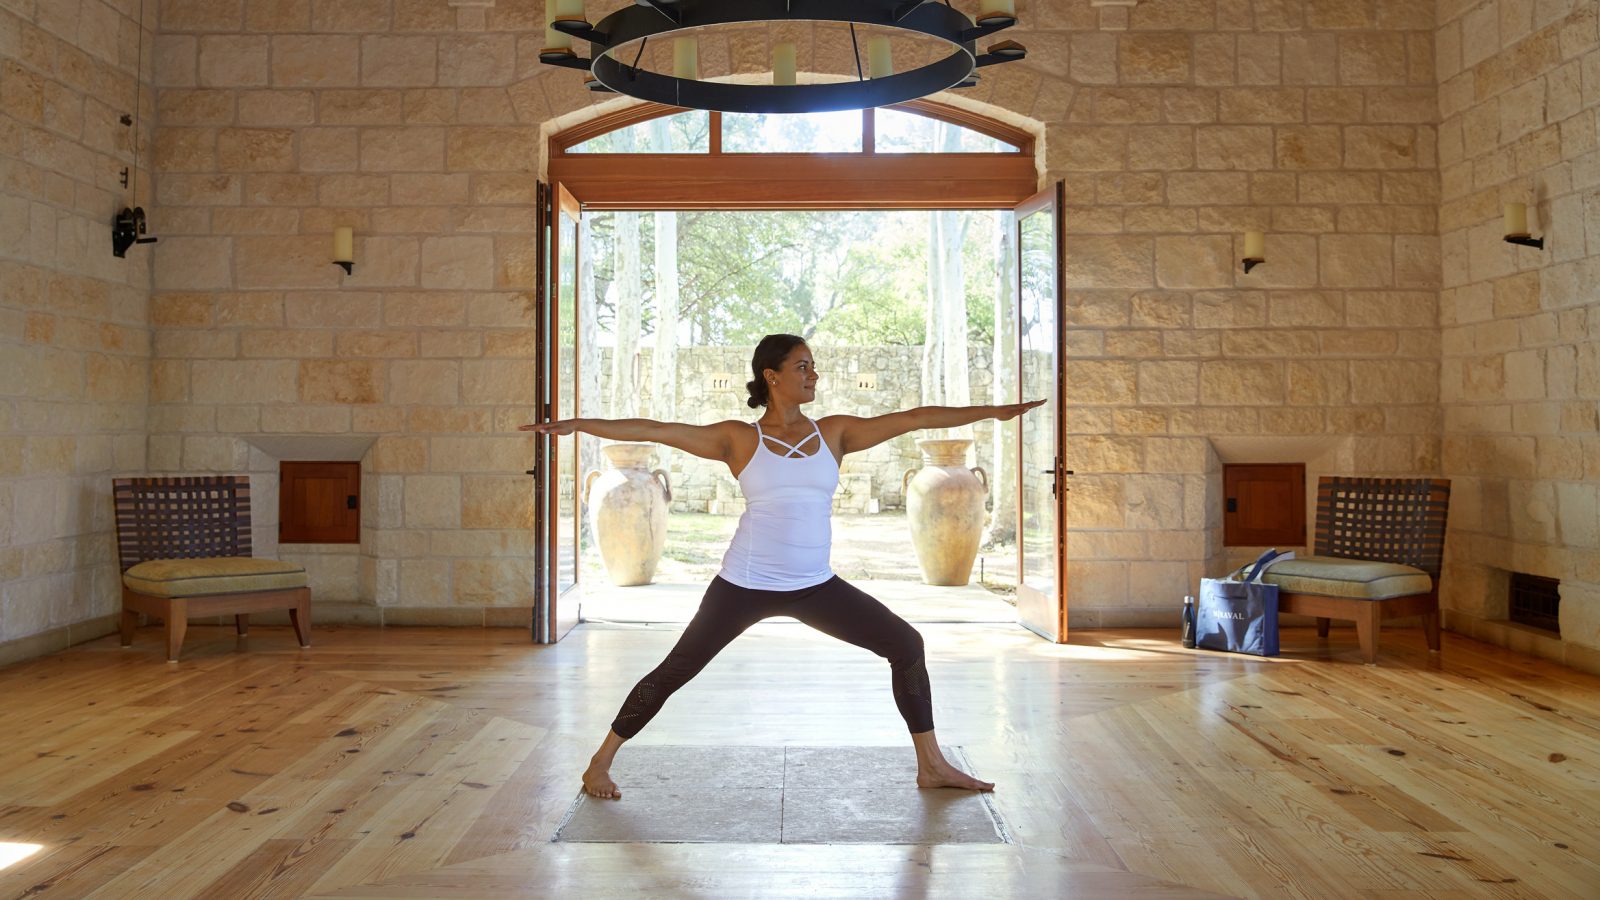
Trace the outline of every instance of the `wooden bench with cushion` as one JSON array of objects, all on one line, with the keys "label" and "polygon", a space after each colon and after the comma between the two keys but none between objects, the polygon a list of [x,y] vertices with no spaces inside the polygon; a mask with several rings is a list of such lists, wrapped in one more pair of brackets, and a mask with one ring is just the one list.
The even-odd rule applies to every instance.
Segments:
[{"label": "wooden bench with cushion", "polygon": [[249,613],[287,608],[300,645],[308,648],[310,594],[303,566],[252,556],[249,478],[245,476],[115,478],[114,495],[120,564],[123,573],[121,644],[130,647],[140,613],[162,619],[165,623],[168,661],[176,663],[190,617],[234,615],[238,634],[247,635]]},{"label": "wooden bench with cushion", "polygon": [[1280,586],[1279,611],[1316,617],[1319,637],[1328,637],[1330,619],[1354,620],[1366,664],[1376,664],[1378,630],[1383,620],[1421,615],[1427,646],[1432,653],[1440,650],[1438,588],[1451,482],[1444,479],[1396,479],[1324,477],[1319,480],[1313,555],[1271,565],[1262,581]]}]

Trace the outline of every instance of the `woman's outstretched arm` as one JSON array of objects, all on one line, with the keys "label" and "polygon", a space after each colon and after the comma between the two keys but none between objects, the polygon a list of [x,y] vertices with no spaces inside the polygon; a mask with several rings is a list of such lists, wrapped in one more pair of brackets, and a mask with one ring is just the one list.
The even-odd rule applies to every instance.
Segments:
[{"label": "woman's outstretched arm", "polygon": [[732,455],[734,428],[741,424],[730,420],[702,426],[663,422],[639,418],[622,419],[576,418],[544,423],[524,424],[518,430],[546,434],[565,435],[580,432],[616,441],[655,442],[676,448],[705,459],[728,462]]},{"label": "woman's outstretched arm", "polygon": [[838,422],[841,450],[842,454],[863,450],[910,432],[924,429],[956,427],[991,418],[1003,421],[1009,420],[1042,404],[1044,399],[1017,404],[958,407],[928,406],[867,418],[844,415],[828,417]]}]

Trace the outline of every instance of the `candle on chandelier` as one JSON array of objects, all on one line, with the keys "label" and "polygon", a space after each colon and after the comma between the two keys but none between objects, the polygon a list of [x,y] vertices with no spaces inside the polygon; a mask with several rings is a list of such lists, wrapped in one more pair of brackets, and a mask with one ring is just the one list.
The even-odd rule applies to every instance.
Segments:
[{"label": "candle on chandelier", "polygon": [[987,0],[984,4],[984,14],[979,18],[987,18],[995,16],[1015,17],[1015,0]]},{"label": "candle on chandelier", "polygon": [[773,46],[772,53],[773,85],[797,85],[797,49],[795,44],[791,42],[782,42]]},{"label": "candle on chandelier", "polygon": [[872,38],[868,41],[868,75],[872,78],[883,78],[894,74],[891,48],[889,38],[880,36]]},{"label": "candle on chandelier", "polygon": [[[558,17],[559,7],[556,2],[545,2],[545,50],[566,50],[570,51],[573,45],[571,36],[554,28],[553,24]],[[580,15],[581,13],[581,0],[580,1]]]},{"label": "candle on chandelier", "polygon": [[555,21],[571,21],[586,22],[584,7],[584,0],[559,0],[555,3],[556,9]]},{"label": "candle on chandelier", "polygon": [[696,38],[690,37],[674,38],[673,48],[674,54],[674,74],[677,78],[694,80],[699,78],[698,55],[698,43]]}]

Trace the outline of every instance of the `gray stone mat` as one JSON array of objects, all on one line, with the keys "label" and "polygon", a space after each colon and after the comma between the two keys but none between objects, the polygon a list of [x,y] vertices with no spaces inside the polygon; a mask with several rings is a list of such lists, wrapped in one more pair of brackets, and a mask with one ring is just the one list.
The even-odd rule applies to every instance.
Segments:
[{"label": "gray stone mat", "polygon": [[[915,756],[910,746],[813,748],[637,746],[623,749],[611,773],[623,794],[619,801],[596,800],[580,792],[553,840],[560,842],[873,843],[904,844],[999,843],[1007,842],[991,796],[952,790],[919,790],[915,785]],[[945,747],[944,754],[955,764],[971,771],[959,747]]]}]

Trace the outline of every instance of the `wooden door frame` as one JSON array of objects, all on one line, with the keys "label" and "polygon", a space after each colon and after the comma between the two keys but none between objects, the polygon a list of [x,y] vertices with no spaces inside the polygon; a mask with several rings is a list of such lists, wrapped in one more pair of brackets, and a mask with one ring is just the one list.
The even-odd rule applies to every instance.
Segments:
[{"label": "wooden door frame", "polygon": [[[543,383],[538,391],[539,421],[549,421],[577,414],[578,410],[563,410],[558,389],[560,335],[561,223],[564,215],[581,221],[582,205],[566,186],[558,182],[541,184],[540,195],[541,242],[535,320],[535,372]],[[572,535],[574,555],[574,584],[563,593],[560,583],[560,544],[564,537],[559,494],[560,466],[570,463],[558,453],[558,437],[540,434],[535,439],[544,443],[536,451],[536,472],[542,469],[544,474],[536,479],[535,490],[545,493],[535,501],[535,567],[536,591],[533,615],[533,639],[539,643],[557,643],[571,627],[562,628],[564,619],[576,623],[578,615],[562,616],[561,609],[564,600],[576,601],[579,589],[578,576],[582,561],[577,558],[577,535]],[[572,457],[577,460],[580,435],[573,434]],[[585,299],[576,293],[575,279],[574,310]],[[573,360],[574,378],[578,378],[578,359]]]},{"label": "wooden door frame", "polygon": [[[852,153],[724,153],[721,146],[721,113],[711,110],[709,150],[704,153],[597,154],[568,152],[569,148],[612,131],[687,110],[646,102],[605,115],[549,137],[547,181],[567,185],[589,210],[704,210],[879,209],[892,210],[1009,209],[1039,189],[1035,138],[1027,132],[945,104],[920,99],[890,108],[955,124],[1018,147],[1018,153],[877,153],[874,146],[876,110],[863,110],[863,151]],[[648,169],[637,164],[642,157],[652,162]]]},{"label": "wooden door frame", "polygon": [[[633,210],[947,210],[962,209],[1017,210],[1044,197],[1055,201],[1057,328],[1064,327],[1064,295],[1062,290],[1064,194],[1060,181],[1041,192],[1035,142],[1031,134],[959,109],[928,101],[915,101],[893,107],[947,121],[1020,147],[1017,153],[876,154],[873,150],[874,111],[863,110],[865,152],[852,154],[721,154],[719,118],[711,120],[713,154],[568,154],[566,148],[617,129],[685,110],[649,103],[628,107],[551,136],[546,179],[552,190],[550,229],[558,229],[562,203],[570,196],[582,211]],[[1065,482],[1058,474],[1057,581],[1061,607],[1060,642],[1066,642]],[[1064,457],[1064,423],[1058,410],[1064,399],[1064,366],[1057,360],[1057,468]],[[557,559],[544,560],[554,599]],[[554,632],[556,607],[553,599],[548,611]],[[647,173],[637,164],[642,157],[653,163]],[[540,284],[553,285],[558,274],[553,271]],[[550,266],[558,265],[552,243]],[[555,499],[546,497],[553,518]],[[1019,562],[1023,534],[1018,528]],[[553,471],[548,490],[556,490]]]}]

